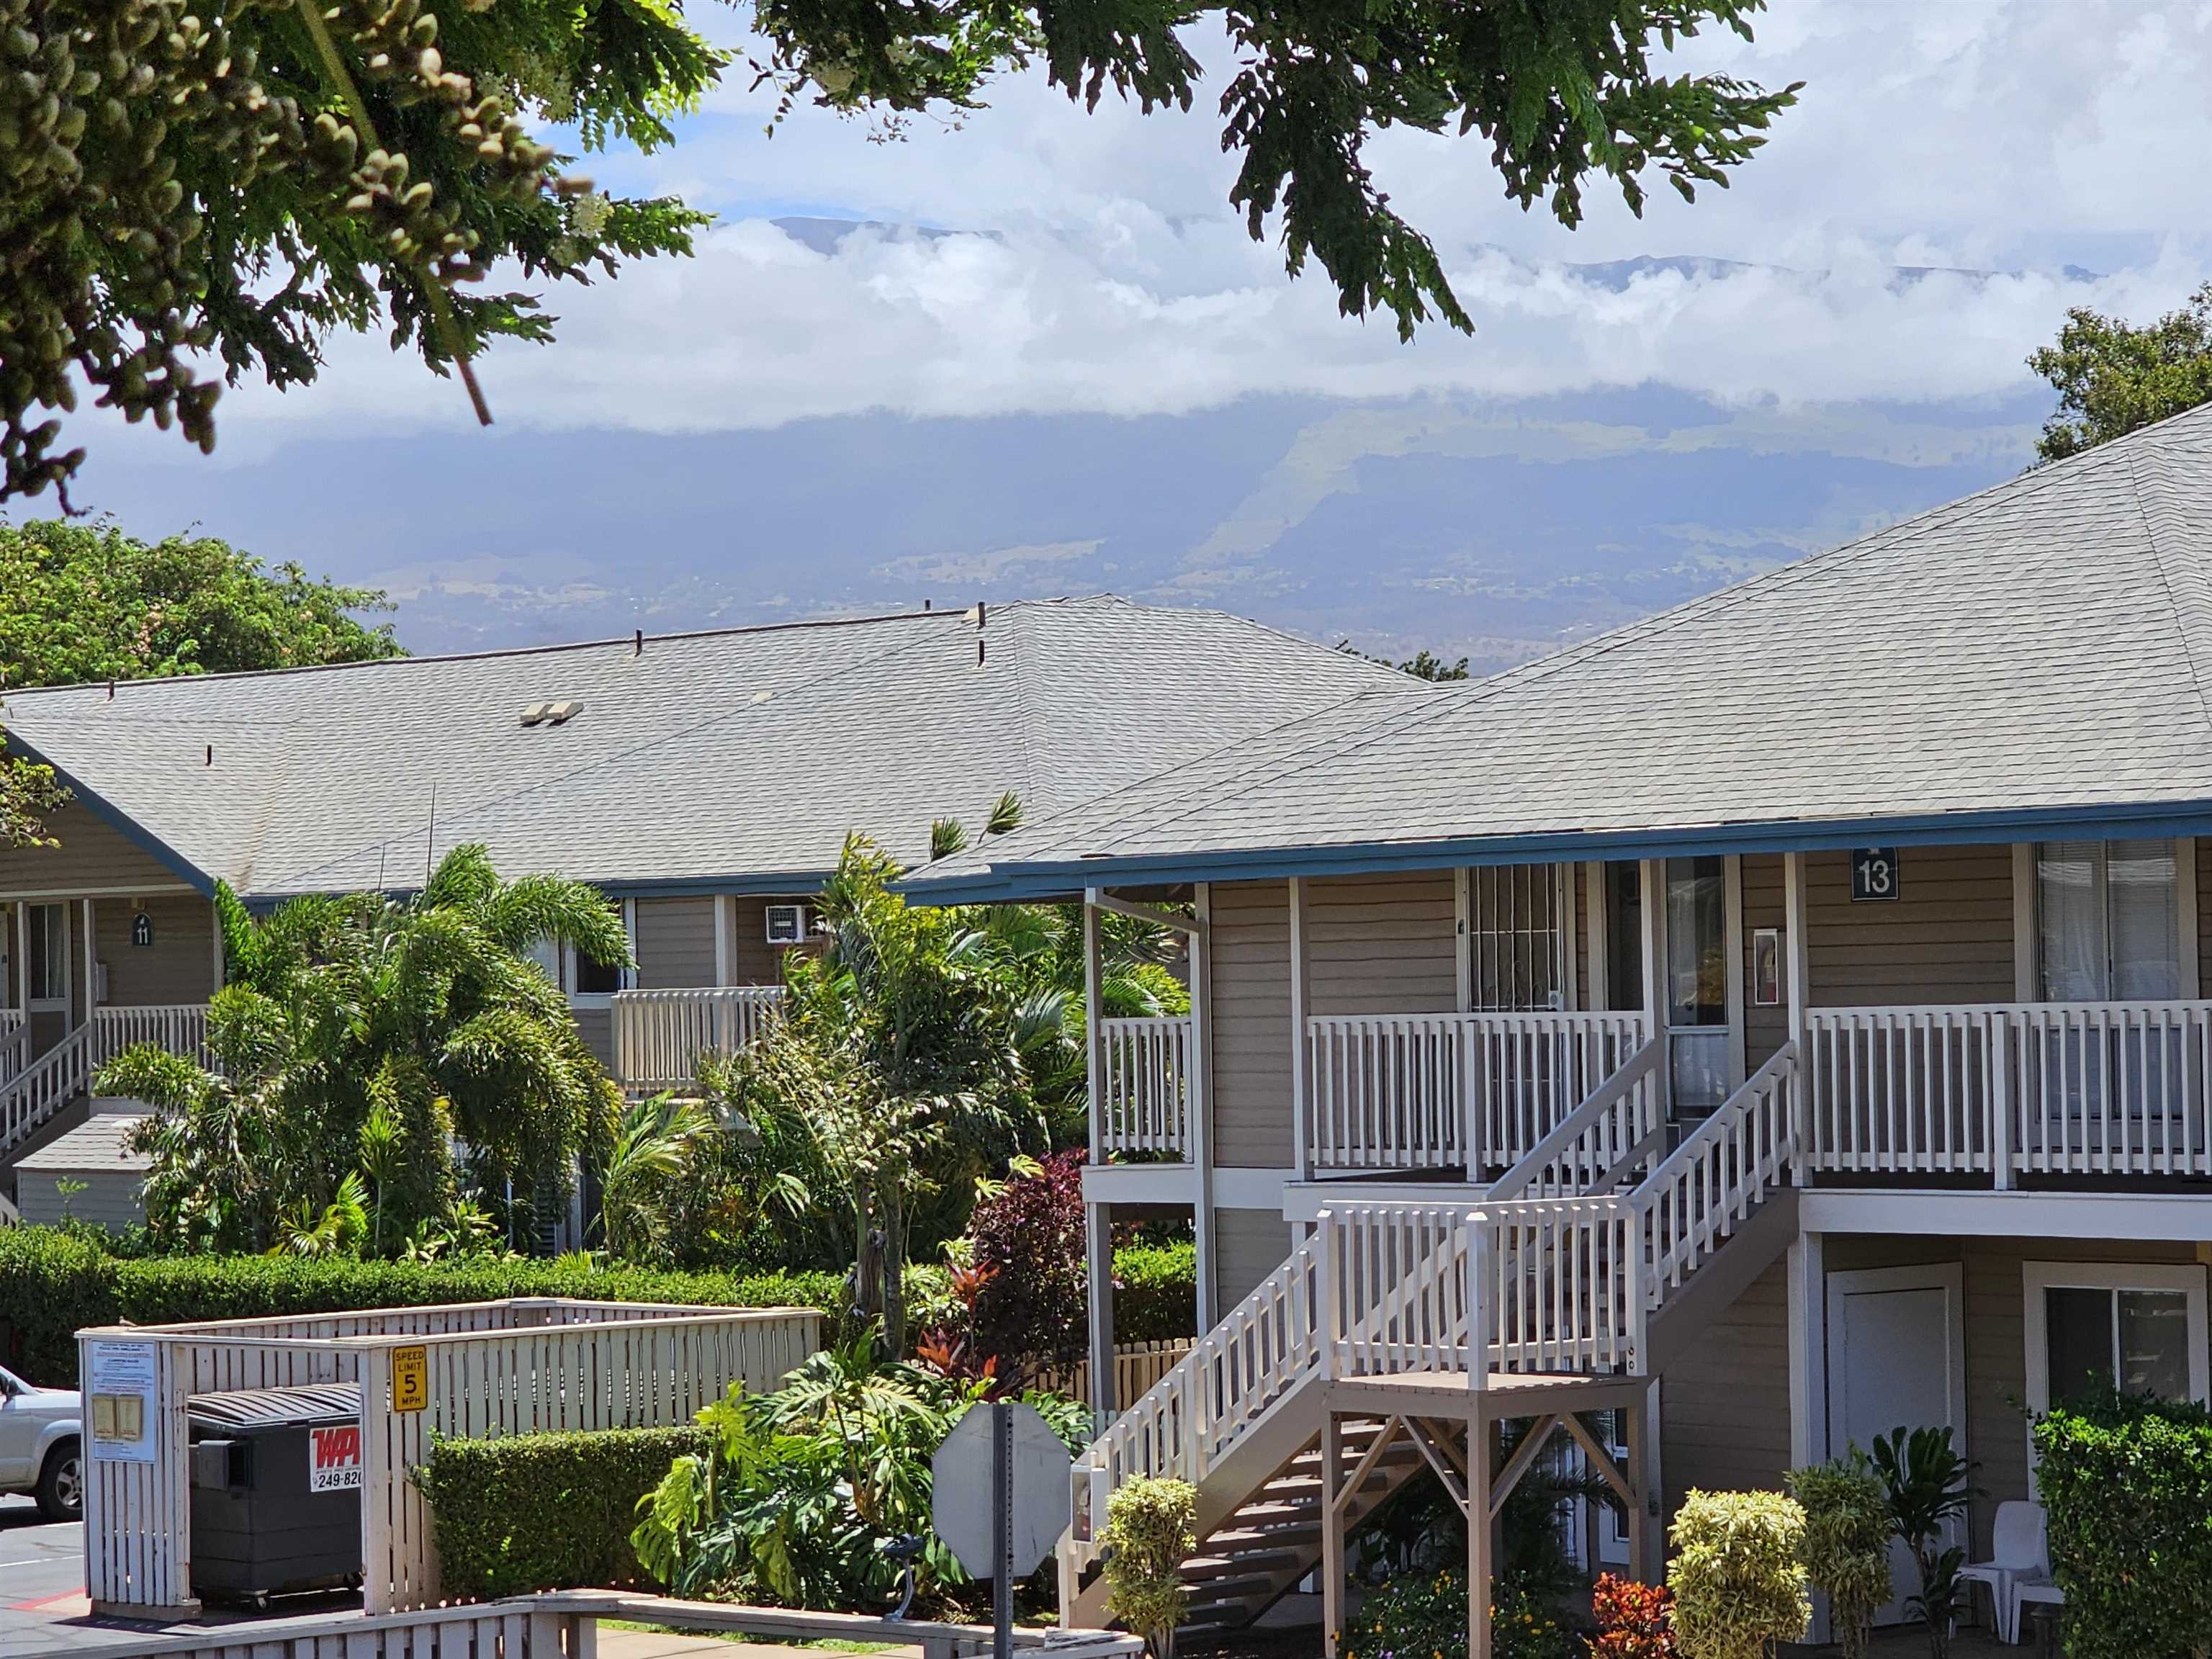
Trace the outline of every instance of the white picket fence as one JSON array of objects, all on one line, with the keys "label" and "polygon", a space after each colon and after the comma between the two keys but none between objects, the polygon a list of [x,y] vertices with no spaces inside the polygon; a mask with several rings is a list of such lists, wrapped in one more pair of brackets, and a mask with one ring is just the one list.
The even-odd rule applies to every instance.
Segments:
[{"label": "white picket fence", "polygon": [[757,1038],[781,1006],[785,991],[779,986],[619,991],[611,997],[615,1068],[617,1079],[631,1090],[678,1088],[692,1082],[702,1056],[728,1056]]},{"label": "white picket fence", "polygon": [[2212,1174],[2212,1000],[1808,1009],[1807,1161],[1812,1170],[1850,1173],[1981,1175],[2006,1188],[2021,1173],[2100,1176],[2201,1176]]},{"label": "white picket fence", "polygon": [[1192,1021],[1188,1015],[1101,1019],[1103,1098],[1098,1104],[1101,1147],[1108,1154],[1166,1155],[1182,1162],[1189,1157],[1188,1113],[1192,1073]]},{"label": "white picket fence", "polygon": [[92,1010],[88,1062],[94,1071],[127,1049],[141,1044],[150,1044],[213,1070],[218,1062],[208,1044],[209,1006],[204,1004],[146,1006],[101,1006]]},{"label": "white picket fence", "polygon": [[[501,1302],[179,1326],[100,1328],[79,1333],[81,1349],[102,1342],[152,1343],[157,1364],[151,1462],[88,1459],[84,1539],[88,1592],[96,1603],[121,1607],[176,1607],[190,1595],[186,1401],[196,1394],[325,1382],[356,1382],[362,1392],[363,1604],[373,1613],[432,1605],[441,1596],[428,1506],[407,1472],[427,1460],[434,1438],[686,1423],[736,1381],[767,1389],[818,1347],[822,1315],[814,1309],[741,1310],[520,1297]],[[392,1388],[395,1348],[423,1349],[428,1393],[422,1410],[398,1411]],[[88,1352],[81,1374],[94,1375]]]},{"label": "white picket fence", "polygon": [[1637,1012],[1537,1012],[1311,1017],[1308,1021],[1309,1150],[1313,1169],[1321,1171],[1503,1167],[1518,1162],[1646,1043],[1644,1017]]}]

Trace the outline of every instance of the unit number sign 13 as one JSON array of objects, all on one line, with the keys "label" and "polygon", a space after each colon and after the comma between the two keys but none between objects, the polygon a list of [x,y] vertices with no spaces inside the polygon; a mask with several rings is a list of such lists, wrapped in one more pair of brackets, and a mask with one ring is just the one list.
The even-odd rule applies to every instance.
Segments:
[{"label": "unit number sign 13", "polygon": [[1853,902],[1876,902],[1898,900],[1901,892],[1897,849],[1892,846],[1854,848],[1851,858],[1851,898]]}]

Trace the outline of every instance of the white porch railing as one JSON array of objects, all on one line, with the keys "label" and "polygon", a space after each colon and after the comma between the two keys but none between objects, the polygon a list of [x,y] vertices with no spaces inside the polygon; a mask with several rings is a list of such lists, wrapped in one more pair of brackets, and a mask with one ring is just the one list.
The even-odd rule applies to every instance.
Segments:
[{"label": "white porch railing", "polygon": [[20,1010],[0,1007],[0,1085],[3,1085],[27,1064],[31,1030],[27,1018]]},{"label": "white porch railing", "polygon": [[702,1055],[727,1056],[757,1038],[781,1006],[785,993],[781,986],[621,991],[611,998],[617,1079],[626,1086],[642,1089],[678,1087],[693,1081]]},{"label": "white porch railing", "polygon": [[1645,1043],[1646,1033],[1641,1012],[1536,1012],[1316,1017],[1308,1020],[1310,1095],[1308,1137],[1313,1169],[1321,1171],[1498,1167],[1516,1164]]},{"label": "white porch railing", "polygon": [[1166,1154],[1181,1162],[1188,1158],[1188,1106],[1191,1071],[1192,1020],[1187,1016],[1103,1019],[1100,1023],[1103,1087],[1099,1127],[1105,1153]]},{"label": "white porch railing", "polygon": [[2212,1176],[2212,1000],[1818,1009],[1808,1010],[1807,1161],[1812,1170],[1837,1173],[1978,1175],[2008,1188],[2018,1176]]},{"label": "white porch railing", "polygon": [[1642,1221],[1644,1241],[1640,1256],[1648,1269],[1645,1296],[1654,1308],[1710,1257],[1775,1189],[1790,1184],[1799,1145],[1798,1105],[1799,1055],[1794,1042],[1785,1044],[1688,1135],[1630,1195]]},{"label": "white porch railing", "polygon": [[209,1007],[203,1004],[145,1006],[101,1006],[92,1010],[89,1065],[94,1071],[130,1048],[149,1043],[213,1070],[217,1063],[208,1045]]},{"label": "white porch railing", "polygon": [[31,1061],[14,1077],[0,1085],[0,1152],[5,1152],[26,1140],[59,1110],[87,1089],[89,1079],[90,1027],[81,1025],[69,1031],[59,1042]]},{"label": "white porch railing", "polygon": [[1668,1126],[1664,1086],[1665,1043],[1656,1040],[1645,1043],[1555,1128],[1487,1190],[1486,1200],[1494,1202],[1534,1197],[1570,1197],[1600,1194],[1637,1181],[1666,1139]]}]

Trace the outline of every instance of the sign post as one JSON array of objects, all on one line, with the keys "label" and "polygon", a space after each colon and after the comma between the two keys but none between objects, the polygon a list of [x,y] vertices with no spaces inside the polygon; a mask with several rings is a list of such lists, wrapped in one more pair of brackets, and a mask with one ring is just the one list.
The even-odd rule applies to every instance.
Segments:
[{"label": "sign post", "polygon": [[970,1575],[994,1582],[994,1659],[1009,1659],[1011,1653],[1015,1583],[1048,1557],[1069,1524],[1073,1510],[1070,1481],[1071,1457],[1064,1443],[1031,1406],[1002,1401],[969,1408],[933,1459],[933,1525]]}]

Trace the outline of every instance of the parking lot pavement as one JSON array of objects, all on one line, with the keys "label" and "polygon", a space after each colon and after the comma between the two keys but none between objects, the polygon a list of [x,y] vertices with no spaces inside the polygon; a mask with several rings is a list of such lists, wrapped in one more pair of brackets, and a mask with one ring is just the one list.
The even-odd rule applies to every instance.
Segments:
[{"label": "parking lot pavement", "polygon": [[9,1659],[82,1647],[96,1635],[104,1645],[112,1634],[70,1627],[65,1621],[84,1613],[81,1524],[45,1522],[28,1498],[0,1498],[0,1655]]}]

